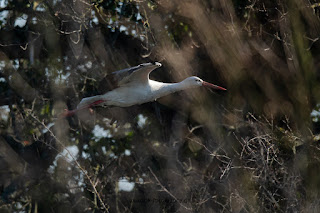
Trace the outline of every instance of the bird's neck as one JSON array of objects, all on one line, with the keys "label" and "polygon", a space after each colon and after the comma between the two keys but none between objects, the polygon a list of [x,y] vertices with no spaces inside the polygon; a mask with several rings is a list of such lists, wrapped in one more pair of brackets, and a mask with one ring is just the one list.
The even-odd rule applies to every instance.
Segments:
[{"label": "bird's neck", "polygon": [[151,82],[152,88],[156,95],[155,99],[173,93],[183,90],[188,88],[186,84],[183,81],[178,83],[164,83],[150,80]]}]

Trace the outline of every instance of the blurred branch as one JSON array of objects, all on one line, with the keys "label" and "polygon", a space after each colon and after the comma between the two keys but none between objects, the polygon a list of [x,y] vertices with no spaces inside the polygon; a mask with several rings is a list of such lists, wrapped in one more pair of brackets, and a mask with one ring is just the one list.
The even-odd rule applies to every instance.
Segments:
[{"label": "blurred branch", "polygon": [[26,101],[30,103],[36,98],[39,96],[38,92],[27,83],[20,74],[16,71],[11,62],[3,52],[0,52],[0,60],[4,61],[5,65],[3,71],[3,75],[5,76],[13,90],[19,95]]},{"label": "blurred branch", "polygon": [[274,71],[275,70],[279,74],[286,78],[290,75],[289,74],[288,69],[286,64],[281,58],[277,56],[271,48],[267,44],[262,41],[252,40],[250,40],[250,43],[255,50],[270,64]]},{"label": "blurred branch", "polygon": [[163,190],[167,193],[175,200],[184,208],[187,210],[192,211],[193,209],[186,206],[179,201],[179,199],[178,199],[165,187],[161,183],[158,178],[154,173],[150,167],[148,167],[149,170],[153,176],[156,180],[158,184],[162,189]]},{"label": "blurred branch", "polygon": [[97,180],[95,184],[93,180],[92,180],[88,174],[88,173],[80,164],[73,154],[67,149],[62,141],[60,141],[47,125],[44,124],[44,122],[39,120],[33,113],[34,112],[30,112],[31,117],[45,128],[56,141],[57,142],[66,150],[68,154],[72,159],[75,163],[76,165],[85,176],[90,183],[94,191],[94,193],[98,198],[103,208],[106,212],[109,212],[109,208],[111,208],[106,204],[104,203],[99,192],[97,190],[96,186],[98,182]]},{"label": "blurred branch", "polygon": [[[6,169],[2,168],[0,172],[2,177],[1,182],[5,181],[3,176],[3,172],[9,174],[8,178],[12,180],[14,179],[14,175],[20,175],[24,174],[28,165],[16,152],[12,149],[4,139],[0,136],[0,160],[5,162],[8,166]],[[2,166],[5,165],[2,161]]]}]

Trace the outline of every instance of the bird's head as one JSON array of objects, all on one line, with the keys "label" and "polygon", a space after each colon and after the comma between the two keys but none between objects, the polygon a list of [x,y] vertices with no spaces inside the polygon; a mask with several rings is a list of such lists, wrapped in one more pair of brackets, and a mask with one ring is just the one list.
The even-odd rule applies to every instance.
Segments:
[{"label": "bird's head", "polygon": [[185,84],[189,86],[187,87],[198,87],[203,86],[207,88],[215,89],[220,90],[226,90],[225,88],[209,83],[204,81],[198,77],[194,76],[190,77],[189,77],[186,79],[184,81]]}]

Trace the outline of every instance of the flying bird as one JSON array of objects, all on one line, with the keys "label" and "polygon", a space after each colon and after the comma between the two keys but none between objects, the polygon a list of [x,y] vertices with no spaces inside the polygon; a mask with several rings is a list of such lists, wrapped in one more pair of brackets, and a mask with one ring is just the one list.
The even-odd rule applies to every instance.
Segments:
[{"label": "flying bird", "polygon": [[226,90],[225,88],[206,82],[198,77],[194,76],[189,77],[178,83],[165,83],[156,81],[149,79],[149,74],[155,69],[162,66],[159,62],[153,63],[144,63],[137,66],[117,71],[108,75],[101,81],[102,87],[109,85],[113,85],[112,89],[103,93],[104,94],[83,98],[75,110],[66,110],[63,116],[70,116],[81,110],[97,106],[107,107],[108,106],[127,107],[153,101],[159,98],[175,92],[187,89],[201,87],[201,86],[219,90]]}]

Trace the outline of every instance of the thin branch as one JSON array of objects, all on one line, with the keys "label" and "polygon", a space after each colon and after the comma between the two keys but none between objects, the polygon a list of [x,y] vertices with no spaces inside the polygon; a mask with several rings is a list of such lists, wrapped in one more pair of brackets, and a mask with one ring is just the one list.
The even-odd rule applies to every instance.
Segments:
[{"label": "thin branch", "polygon": [[44,127],[57,142],[64,148],[71,157],[72,159],[76,164],[76,165],[82,172],[89,181],[94,191],[94,192],[98,198],[103,207],[103,209],[107,212],[109,212],[109,209],[110,207],[104,203],[101,197],[99,192],[97,191],[95,183],[92,180],[85,169],[84,169],[72,154],[64,145],[55,135],[44,123],[45,122],[40,121],[31,111],[30,113],[31,117],[33,118]]},{"label": "thin branch", "polygon": [[156,180],[159,186],[160,185],[162,189],[163,190],[167,193],[175,200],[184,208],[187,210],[192,211],[193,209],[186,206],[182,204],[179,200],[180,199],[178,199],[165,187],[161,183],[150,167],[148,167],[149,170]]}]

